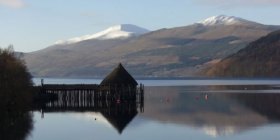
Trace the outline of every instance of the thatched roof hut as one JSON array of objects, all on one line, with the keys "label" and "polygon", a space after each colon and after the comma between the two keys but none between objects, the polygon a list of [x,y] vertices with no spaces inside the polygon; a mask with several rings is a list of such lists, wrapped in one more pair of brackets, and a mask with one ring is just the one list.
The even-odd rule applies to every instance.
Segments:
[{"label": "thatched roof hut", "polygon": [[101,85],[124,85],[137,86],[138,84],[134,78],[130,75],[122,65],[121,63],[120,63],[117,68],[114,69],[110,74],[106,76],[104,80],[99,84]]}]

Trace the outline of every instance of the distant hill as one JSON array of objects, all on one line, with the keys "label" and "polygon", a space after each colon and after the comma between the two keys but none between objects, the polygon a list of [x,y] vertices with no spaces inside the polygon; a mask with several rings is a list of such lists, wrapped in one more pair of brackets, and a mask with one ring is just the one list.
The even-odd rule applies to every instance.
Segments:
[{"label": "distant hill", "polygon": [[[131,24],[128,29],[117,26],[111,27],[99,33],[76,38],[65,41],[60,41],[53,45],[45,49],[30,53],[25,55],[25,59],[30,72],[35,76],[66,77],[102,77],[112,70],[111,69],[121,62],[134,76],[143,77],[168,77],[173,76],[177,77],[192,76],[205,67],[211,65],[243,48],[250,42],[256,39],[280,28],[280,26],[276,26],[264,25],[236,17],[222,16],[216,16],[188,26],[165,29],[150,32],[147,30]],[[124,32],[124,36],[119,37],[109,38],[113,32],[114,36],[118,32]]]},{"label": "distant hill", "polygon": [[207,75],[212,76],[218,76],[241,77],[280,77],[280,29],[267,35],[251,43],[245,48],[234,54],[226,58],[212,67],[211,69],[207,71]]},{"label": "distant hill", "polygon": [[73,44],[79,42],[87,40],[93,40],[91,39],[101,40],[120,39],[124,39],[129,38],[134,36],[138,36],[146,33],[150,31],[148,30],[135,25],[129,24],[119,24],[121,25],[117,25],[110,27],[107,29],[103,31],[89,35],[86,35],[79,37],[72,38],[68,40],[62,41],[64,40],[60,40],[55,43],[57,45]]}]

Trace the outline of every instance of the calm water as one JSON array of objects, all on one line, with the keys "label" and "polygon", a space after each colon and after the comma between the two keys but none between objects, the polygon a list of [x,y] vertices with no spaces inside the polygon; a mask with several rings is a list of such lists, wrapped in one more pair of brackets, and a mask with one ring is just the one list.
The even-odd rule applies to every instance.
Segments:
[{"label": "calm water", "polygon": [[[89,140],[96,139],[100,140],[117,139],[157,139],[161,140],[180,139],[196,139],[200,140],[207,139],[231,139],[238,140],[251,139],[258,140],[277,139],[280,131],[280,80],[260,79],[251,79],[235,80],[231,79],[223,80],[212,80],[144,80],[138,81],[145,84],[145,89],[144,112],[141,112],[138,108],[138,113],[120,119],[113,115],[107,115],[99,111],[92,112],[88,111],[84,112],[77,111],[65,112],[58,111],[50,113],[44,113],[43,117],[39,111],[33,112],[33,116],[34,126],[27,140]],[[45,79],[45,83],[72,83],[99,83],[101,80],[79,79]],[[39,84],[41,79],[34,79],[35,83]]]}]

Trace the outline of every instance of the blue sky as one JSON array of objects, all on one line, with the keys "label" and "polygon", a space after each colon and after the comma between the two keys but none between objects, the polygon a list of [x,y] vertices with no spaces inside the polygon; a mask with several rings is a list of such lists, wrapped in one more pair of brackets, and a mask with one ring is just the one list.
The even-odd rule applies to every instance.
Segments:
[{"label": "blue sky", "polygon": [[51,45],[58,40],[63,40],[87,34],[92,34],[113,25],[126,23],[133,24],[152,30],[163,28],[170,28],[180,26],[185,26],[202,20],[208,17],[218,15],[224,15],[235,16],[266,24],[280,25],[280,0],[0,0],[0,46],[3,47],[13,44],[16,51],[30,52],[38,50]]}]

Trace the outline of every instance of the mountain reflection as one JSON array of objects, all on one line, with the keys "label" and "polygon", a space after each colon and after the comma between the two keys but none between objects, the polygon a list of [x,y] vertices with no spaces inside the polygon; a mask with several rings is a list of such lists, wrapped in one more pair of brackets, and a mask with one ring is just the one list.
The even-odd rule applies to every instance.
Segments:
[{"label": "mountain reflection", "polygon": [[[244,93],[240,92],[232,93],[209,92],[210,87],[204,92],[196,91],[187,87],[150,87],[146,88],[145,101],[146,106],[144,116],[163,122],[173,123],[190,126],[196,128],[203,130],[206,133],[213,136],[228,135],[242,132],[268,124],[280,122],[280,108],[276,107],[280,105],[280,94],[262,93]],[[225,86],[214,89],[221,89],[225,90],[229,88]]]}]

